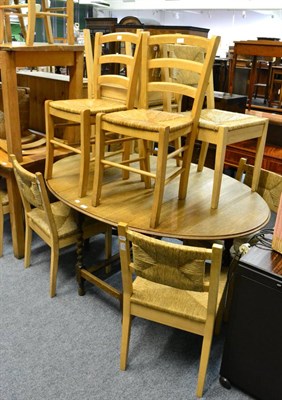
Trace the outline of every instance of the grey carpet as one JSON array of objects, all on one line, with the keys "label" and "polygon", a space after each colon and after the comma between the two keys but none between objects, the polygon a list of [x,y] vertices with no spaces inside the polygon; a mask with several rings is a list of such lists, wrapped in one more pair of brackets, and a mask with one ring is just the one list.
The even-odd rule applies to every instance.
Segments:
[{"label": "grey carpet", "polygon": [[[0,400],[123,400],[136,399],[191,400],[196,398],[195,394],[201,341],[201,337],[135,318],[133,324],[127,372],[119,371],[119,355],[121,324],[121,315],[118,302],[90,284],[86,284],[86,295],[82,297],[78,296],[74,272],[75,256],[75,248],[67,248],[61,252],[57,288],[57,297],[49,299],[49,248],[35,236],[32,247],[32,263],[30,269],[24,269],[22,260],[16,259],[13,255],[9,223],[6,218],[4,241],[4,255],[0,260],[0,392]],[[222,334],[214,339],[205,388],[204,399],[216,400],[225,399],[233,400],[252,399],[236,388],[224,389],[218,381],[225,328]],[[86,259],[86,263],[103,256],[103,237],[93,240]],[[118,272],[108,279],[117,287],[121,287],[120,274]]]}]

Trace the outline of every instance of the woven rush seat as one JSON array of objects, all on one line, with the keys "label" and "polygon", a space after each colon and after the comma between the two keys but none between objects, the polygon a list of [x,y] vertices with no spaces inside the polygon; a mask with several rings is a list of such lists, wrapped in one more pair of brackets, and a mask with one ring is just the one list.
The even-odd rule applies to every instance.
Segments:
[{"label": "woven rush seat", "polygon": [[[133,293],[130,302],[141,305],[145,305],[156,310],[162,311],[183,317],[187,316],[189,314],[191,320],[199,322],[206,322],[208,301],[209,296],[208,292],[203,292],[183,290],[154,282],[150,282],[138,276],[133,283]],[[223,293],[226,284],[227,274],[226,272],[222,272],[220,276],[219,285],[219,292]],[[218,300],[217,305],[217,310],[219,309],[220,303]]]},{"label": "woven rush seat", "polygon": [[119,101],[100,99],[71,99],[69,100],[64,100],[50,101],[49,106],[55,109],[69,113],[78,114],[86,110],[90,110],[90,115],[95,115],[99,112],[110,112],[126,110],[126,106]]},{"label": "woven rush seat", "polygon": [[[200,128],[205,128],[217,131],[223,126],[227,127],[230,131],[251,126],[261,125],[263,118],[250,115],[222,110],[216,109],[203,109],[200,114],[199,125]],[[269,120],[266,118],[263,119],[267,122]]]},{"label": "woven rush seat", "polygon": [[[201,150],[198,163],[198,172],[203,170],[209,143],[216,145],[216,151],[214,173],[214,179],[211,203],[211,208],[215,209],[219,206],[220,192],[226,149],[227,145],[236,143],[251,139],[257,139],[256,155],[251,190],[256,191],[258,187],[259,178],[265,146],[269,119],[265,118],[222,110],[213,108],[209,108],[201,111],[199,122],[198,140],[202,141]],[[214,97],[211,104],[214,105]]]},{"label": "woven rush seat", "polygon": [[[88,86],[88,99],[47,100],[45,104],[45,112],[47,148],[47,155],[45,169],[45,179],[52,179],[55,147],[60,147],[81,155],[78,191],[78,197],[84,197],[87,193],[90,168],[90,163],[93,159],[95,143],[95,135],[96,115],[101,112],[106,113],[134,108],[136,97],[138,76],[135,71],[140,65],[141,31],[136,33],[122,32],[106,34],[99,32],[95,33],[94,56],[92,49],[92,43],[89,30],[84,29],[84,38]],[[79,135],[73,143],[65,143],[56,132],[60,130],[70,129],[77,125],[79,129]],[[130,143],[120,142],[119,149],[117,145],[118,137],[108,137],[107,145],[115,148],[112,155],[118,152],[124,153],[126,159],[130,150]],[[128,174],[124,174],[125,179]],[[106,73],[102,72],[106,69]]]},{"label": "woven rush seat", "polygon": [[[190,119],[180,114],[176,113],[170,113],[162,111],[158,111],[153,109],[134,109],[120,112],[107,114],[103,116],[103,121],[106,122],[114,123],[118,126],[124,126],[129,128],[147,130],[158,132],[160,127],[165,128],[169,125],[171,132],[178,129],[184,129],[192,125],[193,121],[192,114]],[[134,130],[131,135],[134,136]]]}]

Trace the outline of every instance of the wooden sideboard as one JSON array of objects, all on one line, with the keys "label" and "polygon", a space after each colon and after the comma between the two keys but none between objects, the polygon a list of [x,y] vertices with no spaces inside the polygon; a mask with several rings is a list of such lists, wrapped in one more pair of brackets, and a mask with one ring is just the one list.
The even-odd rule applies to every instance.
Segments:
[{"label": "wooden sideboard", "polygon": [[149,30],[151,34],[172,33],[178,33],[189,34],[206,37],[208,36],[209,29],[205,28],[190,26],[163,25],[159,25],[147,24],[146,21],[143,22],[137,18],[132,16],[124,17],[118,24],[116,18],[85,18],[85,25],[86,29],[90,29],[91,33],[93,34],[98,31],[100,31],[104,33],[108,33],[116,31],[132,31],[134,32],[138,29]]}]

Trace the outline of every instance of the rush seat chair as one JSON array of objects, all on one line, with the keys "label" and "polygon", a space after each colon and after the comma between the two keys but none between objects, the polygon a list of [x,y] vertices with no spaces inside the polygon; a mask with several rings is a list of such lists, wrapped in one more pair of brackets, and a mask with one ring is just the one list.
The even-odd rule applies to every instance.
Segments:
[{"label": "rush seat chair", "polygon": [[50,298],[56,295],[56,284],[60,249],[75,243],[82,238],[83,240],[100,233],[105,233],[105,254],[106,258],[110,258],[111,254],[111,243],[112,235],[110,226],[90,218],[85,218],[82,226],[79,226],[76,212],[61,201],[50,203],[43,176],[40,172],[34,174],[28,171],[19,164],[14,155],[11,156],[15,175],[24,208],[25,224],[25,255],[24,262],[25,268],[30,267],[32,232],[33,231],[51,248],[50,273]]},{"label": "rush seat chair", "polygon": [[[85,197],[87,190],[91,156],[91,141],[95,139],[95,133],[96,115],[101,112],[105,113],[129,109],[134,106],[137,87],[138,73],[133,72],[138,68],[140,60],[141,31],[134,33],[117,33],[103,34],[99,32],[95,33],[94,48],[94,60],[92,54],[89,29],[84,31],[88,82],[88,98],[51,101],[47,101],[45,105],[47,149],[47,155],[45,173],[45,178],[48,179],[52,177],[55,145],[81,155],[80,174],[78,193],[78,197]],[[55,135],[56,129],[70,126],[78,125],[80,130],[78,143],[65,143]],[[131,48],[131,53],[126,49]],[[92,127],[94,132],[91,134]]]},{"label": "rush seat chair", "polygon": [[[203,337],[196,394],[200,398],[203,393],[214,329],[218,334],[225,302],[226,273],[221,271],[222,253],[223,249],[222,245],[214,244],[211,249],[200,247],[186,246],[152,238],[130,230],[125,223],[120,223],[118,227],[119,243],[123,288],[123,310],[120,361],[120,369],[125,371],[127,364],[131,326],[133,317],[143,318],[152,321],[199,335]],[[210,260],[207,266],[206,260]],[[130,252],[132,248],[132,258]]]},{"label": "rush seat chair", "polygon": [[[260,117],[218,109],[215,108],[213,81],[213,74],[211,73],[206,95],[206,107],[201,111],[199,121],[197,140],[202,141],[200,154],[198,162],[198,172],[202,171],[204,167],[209,144],[215,145],[216,149],[215,155],[214,176],[211,200],[211,208],[214,209],[218,208],[224,163],[226,151],[226,147],[231,144],[242,142],[246,140],[257,139],[257,147],[253,177],[251,189],[256,192],[263,156],[268,126],[268,119]],[[192,55],[201,58],[195,50],[189,46],[185,46],[175,45],[166,50],[168,57],[176,57],[181,55],[191,59]],[[173,70],[170,74],[170,79],[175,80],[180,83],[190,85],[197,84],[197,76],[191,75],[175,73]]]}]

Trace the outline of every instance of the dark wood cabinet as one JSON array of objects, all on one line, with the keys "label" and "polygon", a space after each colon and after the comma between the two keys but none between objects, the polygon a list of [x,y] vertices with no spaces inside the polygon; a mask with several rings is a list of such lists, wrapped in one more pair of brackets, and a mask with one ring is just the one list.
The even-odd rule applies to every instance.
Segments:
[{"label": "dark wood cabinet", "polygon": [[234,385],[257,399],[264,400],[280,400],[282,396],[281,390],[282,350],[282,255],[268,249],[253,247],[240,261],[235,274],[232,299],[220,373],[222,384],[227,387]]}]

